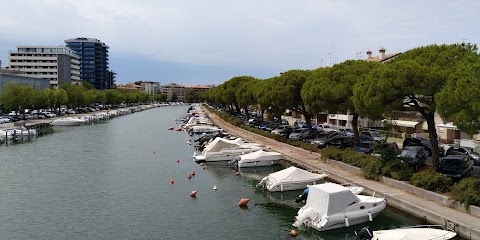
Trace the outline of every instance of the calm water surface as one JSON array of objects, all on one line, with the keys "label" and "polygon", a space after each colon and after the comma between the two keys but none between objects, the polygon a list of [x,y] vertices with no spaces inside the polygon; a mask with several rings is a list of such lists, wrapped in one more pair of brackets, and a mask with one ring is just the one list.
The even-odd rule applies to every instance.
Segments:
[{"label": "calm water surface", "polygon": [[[192,160],[193,146],[185,144],[190,138],[185,132],[167,131],[169,127],[178,127],[174,120],[185,114],[187,106],[171,106],[153,109],[121,117],[102,124],[75,127],[55,128],[54,133],[40,137],[31,142],[0,147],[0,239],[291,239],[289,233],[296,211],[302,206],[293,200],[301,191],[285,193],[269,193],[255,189],[255,184],[263,177],[284,167],[243,170],[239,176],[224,164],[209,164],[205,170]],[[370,226],[376,229],[420,224],[420,220],[410,217],[388,207]],[[312,230],[301,230],[297,239],[354,239],[353,232],[367,224],[320,233]],[[248,208],[237,207],[240,198],[252,198]],[[198,191],[196,199],[189,197],[192,190]],[[186,177],[192,170],[197,174],[190,180]],[[175,179],[175,184],[170,184],[170,179]],[[215,184],[219,190],[212,190]]]}]

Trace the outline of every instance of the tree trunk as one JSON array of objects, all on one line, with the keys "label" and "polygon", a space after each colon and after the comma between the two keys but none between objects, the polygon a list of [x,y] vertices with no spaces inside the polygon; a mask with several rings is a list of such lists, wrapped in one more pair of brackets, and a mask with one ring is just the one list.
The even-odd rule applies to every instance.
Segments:
[{"label": "tree trunk", "polygon": [[354,135],[354,142],[355,146],[357,146],[359,142],[360,139],[359,138],[358,121],[359,114],[358,116],[358,114],[354,112],[353,115],[352,124],[352,128]]},{"label": "tree trunk", "polygon": [[437,169],[439,162],[438,135],[437,135],[435,123],[434,118],[434,114],[425,114],[424,116],[427,122],[428,126],[428,130],[429,134],[430,142],[432,146],[432,161],[433,169]]},{"label": "tree trunk", "polygon": [[248,107],[245,107],[244,110],[247,118],[249,118],[250,115],[248,111]]},{"label": "tree trunk", "polygon": [[310,131],[311,133],[312,129],[312,125],[311,120],[312,116],[311,115],[307,113],[303,113],[303,115],[305,119],[308,131]]}]

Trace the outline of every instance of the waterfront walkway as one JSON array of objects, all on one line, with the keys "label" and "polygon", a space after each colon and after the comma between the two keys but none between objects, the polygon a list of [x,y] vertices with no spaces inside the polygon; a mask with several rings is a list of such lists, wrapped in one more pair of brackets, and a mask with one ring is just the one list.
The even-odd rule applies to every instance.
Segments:
[{"label": "waterfront walkway", "polygon": [[329,174],[329,178],[340,183],[353,183],[357,185],[365,187],[366,191],[370,193],[374,193],[378,196],[385,196],[389,205],[416,217],[423,219],[427,222],[433,224],[439,224],[445,226],[447,221],[452,222],[456,224],[455,230],[461,236],[467,239],[471,239],[480,240],[480,218],[457,209],[451,208],[443,204],[425,199],[419,196],[403,190],[392,187],[382,182],[366,179],[357,171],[348,170],[340,165],[329,163],[329,161],[322,161],[320,153],[311,152],[259,135],[247,131],[229,124],[216,115],[209,112],[205,109],[212,121],[224,130],[229,132],[246,140],[263,144],[269,148],[285,155],[289,160],[310,170],[319,171],[323,171]]}]

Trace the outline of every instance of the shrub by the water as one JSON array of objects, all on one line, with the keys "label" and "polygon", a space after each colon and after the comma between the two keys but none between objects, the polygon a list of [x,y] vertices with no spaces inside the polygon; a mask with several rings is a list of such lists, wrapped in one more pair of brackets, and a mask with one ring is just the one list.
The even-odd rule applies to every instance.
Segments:
[{"label": "shrub by the water", "polygon": [[366,162],[362,167],[361,169],[364,176],[368,179],[380,180],[382,175],[382,162],[380,158],[374,157],[375,158],[370,158],[366,160]]},{"label": "shrub by the water", "polygon": [[403,181],[408,181],[412,176],[412,171],[413,171],[412,167],[407,164],[397,161],[393,160],[386,163],[384,165],[382,169],[382,172],[384,176],[394,178],[392,179]]},{"label": "shrub by the water", "polygon": [[468,209],[468,205],[473,205],[480,206],[480,179],[476,179],[471,177],[463,179],[462,180],[451,187],[452,197],[452,199],[456,201],[464,204],[465,209]]},{"label": "shrub by the water", "polygon": [[424,171],[421,171],[416,173],[410,178],[410,182],[415,186],[423,188],[432,191],[442,193],[449,191],[450,186],[452,186],[453,182],[451,178],[445,176],[432,170],[428,170]]}]

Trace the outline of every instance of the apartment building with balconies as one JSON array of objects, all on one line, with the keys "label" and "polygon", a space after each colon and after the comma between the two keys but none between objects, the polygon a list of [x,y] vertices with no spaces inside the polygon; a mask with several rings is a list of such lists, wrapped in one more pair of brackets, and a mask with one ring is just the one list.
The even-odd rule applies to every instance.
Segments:
[{"label": "apartment building with balconies", "polygon": [[10,69],[24,72],[29,77],[46,79],[50,80],[50,88],[58,88],[61,84],[70,83],[81,84],[80,73],[80,66],[79,56],[69,48],[65,46],[17,46],[17,51],[9,51],[9,65]]}]

